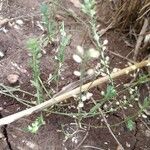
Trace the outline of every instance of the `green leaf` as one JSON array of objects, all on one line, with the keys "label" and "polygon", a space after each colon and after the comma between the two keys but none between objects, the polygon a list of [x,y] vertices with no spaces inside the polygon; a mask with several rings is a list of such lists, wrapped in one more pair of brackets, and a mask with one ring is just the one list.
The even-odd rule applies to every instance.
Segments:
[{"label": "green leaf", "polygon": [[116,89],[115,91],[114,86],[109,85],[107,88],[105,96],[106,99],[110,99],[116,96],[117,94],[116,93]]},{"label": "green leaf", "polygon": [[36,132],[37,134],[37,132],[42,125],[45,124],[45,123],[42,116],[38,117],[35,121],[36,122],[34,122],[30,125],[27,127],[27,131],[28,131],[35,134]]},{"label": "green leaf", "polygon": [[38,40],[36,38],[32,38],[27,41],[27,46],[32,55],[35,55],[39,53],[40,52],[40,48]]},{"label": "green leaf", "polygon": [[150,105],[150,97],[146,97],[144,100],[144,102],[142,108],[143,109],[145,109],[149,107]]},{"label": "green leaf", "polygon": [[30,81],[31,83],[34,87],[38,87],[38,83],[32,80]]},{"label": "green leaf", "polygon": [[127,120],[126,125],[129,130],[132,131],[135,127],[135,122],[132,121],[134,120],[128,119]]},{"label": "green leaf", "polygon": [[97,111],[99,107],[100,109],[101,103],[98,103],[93,107],[91,108],[89,113],[96,113]]},{"label": "green leaf", "polygon": [[48,5],[44,4],[42,4],[40,8],[41,13],[44,15],[48,14]]}]

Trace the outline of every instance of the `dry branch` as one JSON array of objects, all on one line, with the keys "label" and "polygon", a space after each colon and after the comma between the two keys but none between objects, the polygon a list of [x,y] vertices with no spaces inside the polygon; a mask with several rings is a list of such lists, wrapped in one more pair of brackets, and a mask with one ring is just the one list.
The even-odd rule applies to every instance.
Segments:
[{"label": "dry branch", "polygon": [[136,47],[135,45],[134,58],[133,58],[135,62],[136,60],[140,50],[141,44],[142,46],[142,42],[144,38],[143,34],[144,36],[147,30],[148,24],[148,20],[149,19],[145,18],[142,29],[141,30],[141,31],[137,40]]},{"label": "dry branch", "polygon": [[[41,111],[46,108],[53,105],[63,101],[73,96],[78,94],[82,91],[86,91],[90,88],[88,87],[92,88],[108,81],[109,80],[109,76],[105,76],[83,85],[82,88],[78,87],[72,90],[61,95],[51,99],[38,105],[33,107],[19,112],[3,118],[1,119],[0,120],[0,126],[4,125],[9,124],[23,117],[28,116],[34,113]],[[111,74],[111,78],[115,78],[120,76],[123,75],[127,74],[132,71],[137,70],[135,69],[141,68],[145,66],[149,66],[150,64],[150,60],[146,60],[131,66],[123,69],[117,72]]]}]

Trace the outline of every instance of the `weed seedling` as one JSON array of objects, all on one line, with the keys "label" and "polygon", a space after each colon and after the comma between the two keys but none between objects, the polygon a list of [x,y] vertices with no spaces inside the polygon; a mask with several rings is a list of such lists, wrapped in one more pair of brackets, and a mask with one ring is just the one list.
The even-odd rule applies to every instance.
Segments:
[{"label": "weed seedling", "polygon": [[45,40],[45,41],[52,43],[54,39],[56,32],[57,34],[56,29],[56,23],[54,19],[54,9],[53,11],[54,6],[52,2],[51,6],[50,6],[46,4],[42,4],[40,10],[41,10],[43,23],[45,27],[47,32],[47,36]]},{"label": "weed seedling", "polygon": [[[41,51],[38,40],[36,39],[30,39],[27,43],[28,48],[30,53],[31,53],[32,57],[30,64],[31,68],[32,68],[33,80],[31,80],[32,85],[34,86],[36,90],[36,95],[35,93],[36,99],[36,103],[39,104],[43,102],[43,94],[42,87],[40,83],[40,61],[41,55],[42,57]],[[41,126],[40,125],[44,124],[42,113],[41,113],[40,117],[34,122],[36,123],[33,123],[33,126],[30,126],[27,128],[32,132],[31,128],[33,127],[34,133],[35,131],[35,129],[37,129]],[[36,124],[36,128],[35,127]]]},{"label": "weed seedling", "polygon": [[60,43],[58,48],[57,49],[57,53],[55,57],[56,63],[56,69],[54,73],[50,79],[48,80],[52,81],[52,80],[56,81],[57,89],[58,91],[59,82],[61,74],[62,68],[65,58],[65,51],[66,47],[69,43],[70,41],[71,35],[67,35],[65,30],[64,23],[63,21],[60,27],[60,35],[61,35],[60,39]]}]

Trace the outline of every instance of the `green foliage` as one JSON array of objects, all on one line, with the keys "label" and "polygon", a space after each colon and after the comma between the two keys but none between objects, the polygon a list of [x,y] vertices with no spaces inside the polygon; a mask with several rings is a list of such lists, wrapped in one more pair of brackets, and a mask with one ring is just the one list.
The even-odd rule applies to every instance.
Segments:
[{"label": "green foliage", "polygon": [[150,97],[146,97],[144,100],[141,110],[142,111],[148,108],[149,106],[150,108]]},{"label": "green foliage", "polygon": [[127,128],[131,131],[135,128],[135,122],[129,118],[128,120],[127,118],[126,124]]},{"label": "green foliage", "polygon": [[40,64],[41,52],[38,40],[36,39],[29,39],[27,43],[27,47],[28,47],[30,54],[31,52],[32,58],[30,64],[30,65],[32,68],[33,73],[34,83],[37,79],[38,81],[38,77],[40,76],[40,67],[39,69]]},{"label": "green foliage", "polygon": [[42,116],[39,116],[32,124],[28,126],[26,130],[29,132],[33,133],[33,134],[37,133],[37,132],[41,126],[41,125],[45,124],[45,123]]},{"label": "green foliage", "polygon": [[[30,65],[31,65],[33,76],[33,80],[31,80],[32,85],[34,86],[36,90],[36,95],[35,93],[36,99],[36,103],[39,104],[43,102],[43,94],[42,87],[40,83],[40,61],[41,55],[42,57],[41,50],[39,45],[39,41],[36,39],[29,39],[29,41],[27,43],[28,48],[32,56]],[[29,131],[34,132],[41,126],[43,122],[43,118],[42,113],[41,115],[32,125],[28,127]]]},{"label": "green foliage", "polygon": [[114,86],[109,85],[107,88],[105,96],[105,99],[110,99],[116,96],[117,94],[116,95],[116,91],[114,87]]},{"label": "green foliage", "polygon": [[68,35],[68,37],[65,31],[64,24],[64,22],[62,22],[60,30],[61,37],[60,41],[60,45],[58,49],[58,53],[57,58],[60,63],[63,63],[64,62],[65,50],[66,46],[68,45],[70,41],[71,35]]},{"label": "green foliage", "polygon": [[55,57],[57,62],[55,63],[57,63],[55,72],[54,73],[50,80],[52,81],[53,80],[57,82],[57,86],[58,88],[59,79],[61,75],[61,69],[64,62],[65,56],[65,51],[66,47],[69,43],[70,41],[71,35],[67,35],[65,31],[64,24],[64,22],[62,22],[60,29],[60,34],[61,36],[60,41],[60,45],[59,45],[56,57]]},{"label": "green foliage", "polygon": [[94,16],[96,13],[95,6],[95,2],[96,4],[95,0],[84,0],[84,4],[82,6],[82,11],[91,17],[95,17]]},{"label": "green foliage", "polygon": [[92,113],[96,113],[101,106],[102,104],[101,103],[97,103],[94,107],[91,108],[89,113],[92,114]]},{"label": "green foliage", "polygon": [[52,42],[54,37],[57,32],[56,31],[56,23],[54,19],[54,13],[52,9],[53,9],[53,5],[51,6],[48,5],[44,3],[41,5],[40,11],[41,9],[43,23],[48,33],[47,35],[48,37],[49,42]]}]

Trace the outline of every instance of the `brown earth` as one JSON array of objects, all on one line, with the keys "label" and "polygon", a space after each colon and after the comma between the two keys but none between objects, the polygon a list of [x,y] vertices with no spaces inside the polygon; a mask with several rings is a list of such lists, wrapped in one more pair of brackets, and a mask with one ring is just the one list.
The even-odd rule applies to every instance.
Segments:
[{"label": "brown earth", "polygon": [[[119,150],[118,145],[104,124],[103,119],[99,116],[82,120],[84,124],[83,129],[78,129],[73,118],[61,115],[53,114],[47,115],[45,119],[46,124],[41,127],[37,134],[32,134],[25,131],[25,128],[35,120],[38,114],[36,114],[31,116],[23,118],[7,126],[1,127],[0,134],[0,150],[71,150],[75,149],[80,150],[92,150],[96,149],[111,150]],[[29,65],[29,59],[30,59],[26,45],[27,40],[32,37],[40,37],[43,33],[35,23],[41,19],[39,8],[42,1],[40,0],[34,0],[34,2],[30,0],[5,0],[0,15],[4,18],[14,18],[23,20],[24,24],[18,29],[6,25],[7,33],[0,31],[0,49],[5,55],[0,61],[0,82],[8,85],[7,76],[12,73],[15,73],[19,75],[19,83],[17,83],[22,90],[29,91],[34,94],[34,88],[29,84],[32,77],[31,69]],[[64,66],[64,70],[61,75],[65,78],[59,84],[60,89],[65,85],[78,79],[73,75],[73,71],[79,66],[72,60],[72,55],[75,51],[77,45],[82,45],[84,41],[86,47],[92,46],[92,43],[83,26],[82,26],[71,17],[63,16],[63,22],[67,21],[65,25],[67,32],[72,35],[70,44],[67,48]],[[112,127],[114,134],[123,146],[125,150],[150,150],[150,123],[149,119],[139,118],[134,122],[136,123],[134,131],[129,131],[126,127],[125,123]],[[133,50],[125,44],[123,36],[121,34],[111,30],[104,35],[104,39],[108,39],[109,43],[108,48],[110,52],[108,54],[110,58],[111,69],[116,68],[124,68],[128,61],[112,54],[111,51],[119,54],[125,57]],[[47,88],[50,88],[47,82],[49,74],[53,72],[55,66],[54,61],[55,51],[57,47],[57,44],[53,46],[49,46],[46,50],[46,54],[43,54],[41,62],[41,78]],[[23,104],[21,104],[14,99],[6,96],[0,95],[0,118],[10,115],[26,108]],[[113,125],[123,121],[123,111],[121,111],[108,115],[107,119],[109,124]],[[120,84],[119,88],[123,88],[123,84],[130,82],[132,78],[128,76],[118,78],[115,83],[116,85]],[[83,17],[77,8],[76,8],[67,0],[63,0],[61,3],[68,9],[70,8]],[[130,108],[125,111],[125,115],[133,115],[139,109],[136,103],[135,103],[133,108]],[[100,97],[100,92],[106,85],[91,90],[94,94],[94,98],[99,99]],[[31,99],[34,97],[24,96],[20,92],[14,94],[22,98]],[[66,140],[65,139],[65,134],[69,133],[73,135]],[[63,12],[62,11],[58,11],[59,14]],[[106,15],[106,12],[101,15]],[[17,64],[19,68],[14,65]],[[74,112],[77,109],[73,109]]]}]

